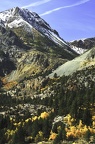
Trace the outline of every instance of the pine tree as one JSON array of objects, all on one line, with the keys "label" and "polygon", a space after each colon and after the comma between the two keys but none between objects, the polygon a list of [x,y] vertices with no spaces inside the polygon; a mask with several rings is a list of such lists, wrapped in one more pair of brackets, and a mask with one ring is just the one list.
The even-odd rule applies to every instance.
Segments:
[{"label": "pine tree", "polygon": [[87,141],[91,140],[90,139],[91,134],[90,130],[88,130],[85,135],[84,137],[86,140]]},{"label": "pine tree", "polygon": [[32,137],[35,138],[35,137],[38,133],[39,129],[38,120],[35,120],[32,125]]},{"label": "pine tree", "polygon": [[89,108],[86,108],[83,113],[82,119],[84,123],[88,126],[89,125],[91,125],[92,120],[92,116],[91,116]]},{"label": "pine tree", "polygon": [[22,126],[23,125],[20,125],[17,131],[14,135],[12,139],[12,144],[25,144],[25,131]]}]

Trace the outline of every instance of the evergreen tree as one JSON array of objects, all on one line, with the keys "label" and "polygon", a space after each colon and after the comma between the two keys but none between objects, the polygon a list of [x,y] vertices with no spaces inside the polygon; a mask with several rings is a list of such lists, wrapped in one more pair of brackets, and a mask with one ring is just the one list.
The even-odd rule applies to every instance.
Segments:
[{"label": "evergreen tree", "polygon": [[90,113],[90,109],[86,108],[83,112],[82,121],[83,119],[84,124],[88,125],[86,126],[91,125],[92,119],[92,115]]},{"label": "evergreen tree", "polygon": [[57,135],[53,142],[53,144],[61,144],[60,138],[59,135]]},{"label": "evergreen tree", "polygon": [[77,118],[77,111],[78,109],[77,102],[74,98],[72,105],[71,106],[70,112],[72,116],[72,117]]},{"label": "evergreen tree", "polygon": [[91,102],[94,107],[95,99],[95,90],[94,88],[90,96],[91,98]]},{"label": "evergreen tree", "polygon": [[49,137],[51,128],[50,129],[49,119],[47,118],[48,119],[44,119],[43,122],[42,129],[44,137],[47,138]]},{"label": "evergreen tree", "polygon": [[35,120],[32,125],[32,135],[34,139],[35,137],[38,133],[39,129],[38,120]]},{"label": "evergreen tree", "polygon": [[12,139],[12,144],[25,144],[25,134],[26,136],[25,131],[22,126],[23,125],[19,126],[18,130],[17,131],[14,135]]},{"label": "evergreen tree", "polygon": [[88,130],[85,135],[84,137],[86,140],[87,141],[91,140],[90,139],[91,134],[90,130]]}]

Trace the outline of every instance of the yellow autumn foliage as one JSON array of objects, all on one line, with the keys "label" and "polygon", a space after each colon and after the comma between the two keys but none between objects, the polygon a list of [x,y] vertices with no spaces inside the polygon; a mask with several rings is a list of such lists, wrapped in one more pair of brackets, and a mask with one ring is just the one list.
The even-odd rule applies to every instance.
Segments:
[{"label": "yellow autumn foliage", "polygon": [[35,138],[35,141],[42,141],[44,139],[43,132],[41,131],[39,131]]},{"label": "yellow autumn foliage", "polygon": [[[92,126],[87,126],[83,124],[82,120],[80,120],[78,124],[75,125],[74,122],[77,121],[73,118],[72,118],[70,114],[69,114],[63,118],[63,122],[66,123],[67,127],[65,128],[67,140],[68,139],[72,137],[75,138],[80,138],[84,136],[88,130],[92,133],[90,134],[95,134],[95,116],[92,117]],[[29,120],[33,121],[41,119],[39,118],[46,119],[48,116],[49,118],[50,112],[42,112],[39,117],[37,116],[35,116],[31,118],[26,119],[23,124],[23,125],[29,121]],[[18,128],[21,124],[21,122],[16,123],[14,119],[14,122],[13,121],[12,117],[11,119],[10,117],[10,121],[12,121],[14,125],[15,127],[16,125],[16,129],[14,130],[9,130],[9,128],[5,134],[7,137],[8,138],[9,138],[16,132]],[[43,139],[43,132],[41,131],[39,131],[35,138],[35,140],[39,140]],[[56,138],[57,134],[52,132],[51,133],[49,139],[50,140],[54,140]],[[58,129],[58,131],[62,128],[59,126]]]},{"label": "yellow autumn foliage", "polygon": [[77,126],[79,129],[83,127],[83,124],[81,119],[79,122],[79,125]]},{"label": "yellow autumn foliage", "polygon": [[49,115],[50,114],[46,112],[42,112],[44,113],[41,113],[40,117],[43,119],[47,118]]},{"label": "yellow autumn foliage", "polygon": [[8,90],[17,85],[17,81],[13,81],[6,83],[4,86],[4,88]]},{"label": "yellow autumn foliage", "polygon": [[13,123],[14,126],[19,127],[21,124],[21,122],[15,123],[17,122]]},{"label": "yellow autumn foliage", "polygon": [[56,138],[57,134],[52,132],[51,133],[51,134],[49,138],[49,140],[54,140]]},{"label": "yellow autumn foliage", "polygon": [[26,123],[33,120],[31,119],[33,118],[29,118],[25,120]]},{"label": "yellow autumn foliage", "polygon": [[49,87],[47,86],[43,88],[41,88],[41,92],[43,92]]},{"label": "yellow autumn foliage", "polygon": [[7,140],[8,139],[15,134],[15,132],[17,131],[13,130],[8,129],[5,134],[7,136]]},{"label": "yellow autumn foliage", "polygon": [[95,121],[95,116],[92,116],[92,120]]},{"label": "yellow autumn foliage", "polygon": [[68,115],[64,117],[64,121],[66,124],[71,126],[75,120],[74,117],[73,119],[69,113]]},{"label": "yellow autumn foliage", "polygon": [[35,115],[32,119],[32,121],[34,121],[39,118],[36,116]]},{"label": "yellow autumn foliage", "polygon": [[95,121],[92,122],[93,128],[95,128]]},{"label": "yellow autumn foliage", "polygon": [[43,132],[41,131],[38,132],[39,136],[43,136]]},{"label": "yellow autumn foliage", "polygon": [[10,117],[10,121],[14,120],[12,119],[14,118]]},{"label": "yellow autumn foliage", "polygon": [[71,137],[76,138],[80,138],[84,136],[88,130],[93,134],[95,134],[95,116],[92,117],[92,126],[87,126],[82,123],[82,120],[79,121],[79,124],[75,125],[74,126],[72,122],[75,120],[68,114],[65,118],[64,116],[64,121],[67,125],[66,129],[65,127],[66,133],[66,135],[67,139]]}]

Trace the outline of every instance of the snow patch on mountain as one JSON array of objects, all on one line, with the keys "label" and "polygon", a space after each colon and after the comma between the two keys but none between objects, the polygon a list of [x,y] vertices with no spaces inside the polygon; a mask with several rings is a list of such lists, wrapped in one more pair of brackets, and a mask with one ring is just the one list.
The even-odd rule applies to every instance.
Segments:
[{"label": "snow patch on mountain", "polygon": [[83,41],[87,39],[88,38],[80,38],[82,39],[73,40],[69,42],[71,43],[75,41],[77,41],[77,42],[81,40],[81,41],[85,42]]},{"label": "snow patch on mountain", "polygon": [[66,42],[61,39],[55,34],[52,32],[50,32],[52,37],[54,41],[58,43],[61,42],[63,45],[63,43],[68,46]]},{"label": "snow patch on mountain", "polygon": [[49,24],[42,19],[39,15],[34,12],[30,12],[29,10],[21,8],[16,7],[2,12],[0,12],[0,17],[4,22],[5,26],[7,26],[11,28],[16,27],[16,28],[19,27],[23,26],[26,29],[24,30],[28,30],[28,32],[29,32],[31,28],[35,28],[37,30],[42,34],[48,37],[50,40],[54,41],[54,42],[62,47],[64,47],[64,45],[69,47],[70,51],[71,50],[67,43],[60,37],[57,31],[51,28]]},{"label": "snow patch on mountain", "polygon": [[25,21],[21,18],[22,19],[17,19],[12,22],[8,24],[8,27],[12,28],[15,27],[15,28],[22,27],[23,26],[26,31],[30,33],[32,28],[33,28],[33,26],[29,24],[29,23]]},{"label": "snow patch on mountain", "polygon": [[86,51],[88,50],[86,49],[81,48],[71,45],[70,46],[73,50],[79,54],[82,54]]}]

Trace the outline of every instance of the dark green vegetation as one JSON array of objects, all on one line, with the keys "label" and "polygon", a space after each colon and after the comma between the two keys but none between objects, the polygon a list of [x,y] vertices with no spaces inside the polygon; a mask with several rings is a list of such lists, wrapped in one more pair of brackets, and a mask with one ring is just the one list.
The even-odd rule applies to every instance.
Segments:
[{"label": "dark green vegetation", "polygon": [[[66,62],[74,58],[79,55],[71,49],[69,45],[65,41],[61,39],[56,31],[50,28],[50,26],[35,13],[31,13],[24,10],[23,11],[19,8],[14,8],[9,11],[11,14],[13,11],[13,17],[9,17],[6,29],[0,25],[0,144],[25,144],[36,143],[44,141],[51,144],[67,144],[75,142],[80,144],[80,139],[84,140],[86,144],[90,142],[95,142],[95,77],[95,67],[94,48],[85,55],[82,60],[84,61],[80,63],[80,71],[77,71],[71,75],[67,76],[58,77],[55,72],[54,75],[51,79],[48,75],[53,72],[58,67]],[[21,18],[22,22],[18,24],[18,27],[8,28],[8,24],[15,21],[15,16]],[[90,39],[88,43],[84,44],[83,48],[94,47],[94,39]],[[34,26],[30,26],[31,15],[34,20]],[[78,46],[82,45],[80,40]],[[27,18],[25,14],[27,12],[28,16]],[[29,21],[29,24],[25,23]]]},{"label": "dark green vegetation", "polygon": [[[72,135],[68,136],[69,131],[66,128],[72,127],[68,123],[64,121],[64,117],[70,114],[74,120],[73,124],[76,128],[80,121],[81,119],[83,124],[93,129],[93,121],[92,116],[94,116],[95,104],[95,93],[94,84],[95,80],[94,76],[95,74],[95,70],[94,66],[75,73],[71,76],[66,77],[64,76],[60,78],[55,73],[53,79],[46,77],[52,70],[57,68],[61,64],[67,61],[67,58],[72,60],[72,56],[62,48],[60,46],[60,52],[58,46],[51,41],[46,38],[42,36],[34,29],[34,34],[35,40],[31,34],[27,39],[27,35],[23,33],[22,37],[20,36],[21,32],[21,29],[14,29],[14,32],[1,28],[2,36],[1,34],[2,41],[1,45],[5,44],[5,49],[1,46],[0,55],[1,60],[0,65],[1,69],[0,74],[2,76],[9,74],[13,70],[17,70],[17,81],[11,81],[8,83],[6,78],[1,77],[0,86],[1,87],[0,94],[0,144],[4,143],[13,144],[20,144],[37,142],[42,141],[50,141],[56,144],[60,143],[65,140],[66,142],[78,140],[80,138]],[[91,130],[87,129],[83,136],[86,141],[90,141],[90,137],[93,136],[93,142],[94,140],[94,131],[92,134]],[[8,77],[14,80],[15,74],[14,76],[12,72]],[[8,38],[9,36],[9,42],[7,45]],[[42,116],[43,113],[46,116]],[[15,32],[18,36],[13,33]],[[19,40],[19,36],[21,37]]]},{"label": "dark green vegetation", "polygon": [[[75,120],[73,124],[74,124],[75,127],[79,122],[81,119],[83,123],[83,125],[90,126],[93,130],[92,121],[93,123],[92,118],[95,114],[95,99],[94,76],[95,74],[94,67],[78,72],[75,73],[71,76],[58,78],[59,77],[55,76],[57,78],[50,79],[43,83],[42,88],[37,90],[37,97],[33,98],[34,97],[27,97],[27,90],[25,93],[22,99],[18,99],[23,96],[17,96],[17,91],[14,96],[15,97],[10,96],[12,95],[2,94],[7,92],[1,92],[0,101],[1,108],[0,106],[1,111],[6,111],[6,115],[5,117],[1,116],[0,127],[1,128],[0,132],[2,136],[2,139],[0,139],[0,142],[7,143],[5,142],[12,143],[12,144],[16,143],[16,144],[20,142],[21,144],[26,143],[36,142],[43,141],[43,140],[48,141],[50,136],[51,131],[52,129],[52,133],[54,133],[58,134],[56,138],[54,139],[53,143],[56,144],[61,142],[62,141],[66,140],[67,142],[76,140],[76,137],[71,137],[67,138],[66,133],[67,133],[65,129],[65,128],[70,126],[66,126],[66,124],[63,120],[53,123],[56,116],[65,116],[69,113]],[[25,104],[35,105],[35,108],[36,114],[32,113],[31,112],[29,107],[27,105],[27,109],[23,109],[22,115],[21,116],[22,107],[24,108]],[[84,139],[88,141],[92,135],[94,139],[94,133],[92,133],[88,130],[84,135]],[[47,118],[39,117],[45,110],[50,115],[45,117]],[[37,105],[42,106],[49,108],[49,109],[44,108],[40,109],[36,109]],[[39,96],[41,92],[42,96],[49,93],[49,97],[47,96],[43,98],[39,97]],[[35,120],[31,120],[33,119],[35,115],[39,118],[35,118]],[[17,125],[14,124],[17,123]],[[85,78],[84,76],[85,73]],[[17,131],[16,129],[17,126]]]},{"label": "dark green vegetation", "polygon": [[[95,91],[94,86],[95,80],[94,76],[95,74],[95,70],[94,66],[85,69],[81,71],[75,73],[71,76],[66,77],[64,76],[60,78],[55,73],[53,79],[48,78],[48,74],[55,69],[60,65],[68,60],[73,58],[73,56],[63,49],[45,37],[40,35],[35,29],[33,35],[34,36],[30,35],[27,39],[27,35],[23,33],[22,37],[20,36],[21,32],[21,29],[14,29],[14,32],[8,29],[1,28],[1,42],[0,59],[1,57],[0,66],[0,76],[4,76],[0,80],[0,144],[4,143],[13,144],[19,144],[32,143],[41,141],[45,141],[50,142],[55,144],[62,143],[62,141],[70,142],[68,141],[74,141],[80,138],[76,134],[74,137],[74,133],[72,130],[72,134],[68,134],[71,126],[68,122],[63,119],[69,114],[74,120],[72,123],[76,129],[79,124],[81,119],[84,126],[87,125],[87,130],[82,134],[86,141],[90,141],[90,137],[93,136],[93,142],[94,140],[94,132],[92,132],[93,128],[93,124],[94,120],[92,118],[95,114]],[[9,82],[7,81],[9,78]]]},{"label": "dark green vegetation", "polygon": [[[57,45],[46,37],[39,32],[35,29],[32,29],[31,33],[29,33],[22,28],[23,27],[15,28],[12,30],[8,28],[5,29],[4,27],[0,26],[0,58],[1,58],[0,62],[0,66],[1,72],[0,70],[0,75],[3,76],[10,73],[13,70],[19,69],[19,65],[22,65],[23,61],[24,63],[23,55],[27,55],[28,62],[27,64],[28,66],[28,63],[31,63],[31,65],[34,65],[31,61],[28,56],[32,51],[33,50],[41,52],[45,54],[47,58],[48,54],[52,62],[54,58],[55,59],[56,59],[56,66],[52,66],[52,67],[48,69],[47,73],[50,73],[48,72],[52,70],[50,69],[55,69],[57,65],[58,66],[64,62],[65,62],[70,59],[74,59],[73,58],[78,55],[77,54],[73,52],[71,53],[67,53],[69,52],[64,49],[68,49],[68,47],[64,45],[64,47],[61,47]],[[37,57],[36,61],[39,61],[39,57]],[[19,59],[20,61],[20,62],[18,61]],[[42,63],[38,64],[41,65],[41,64]],[[34,59],[33,62],[35,59],[34,57]],[[60,48],[60,52],[59,50]],[[50,65],[49,63],[48,65]]]}]

